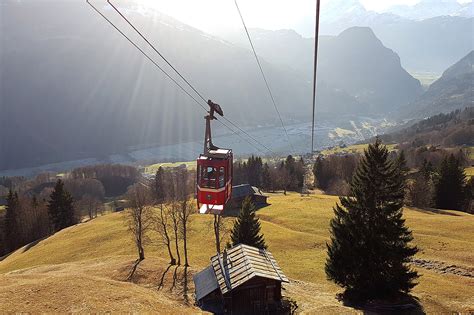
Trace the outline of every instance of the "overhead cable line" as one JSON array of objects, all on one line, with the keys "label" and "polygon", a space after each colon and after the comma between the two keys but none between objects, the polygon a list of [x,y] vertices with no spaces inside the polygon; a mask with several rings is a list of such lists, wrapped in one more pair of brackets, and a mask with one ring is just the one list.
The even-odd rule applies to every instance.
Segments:
[{"label": "overhead cable line", "polygon": [[[122,31],[109,19],[102,13],[88,0],[85,1],[103,18],[113,27],[138,50],[173,82],[197,104],[207,113],[207,108],[204,106],[193,96],[180,84],[172,77],[161,67],[142,49],[131,39]],[[142,35],[138,31],[130,22],[129,23],[142,37],[170,66],[199,96],[207,105],[207,103],[203,97],[182,75],[165,59],[163,55],[159,53],[155,47]],[[245,134],[251,139],[263,147],[272,154],[275,155],[273,151],[242,129],[227,118],[223,117],[227,122],[231,124]],[[263,153],[260,149],[253,144],[223,122],[218,119],[218,122],[235,134],[243,139],[260,152]],[[124,16],[120,14],[122,17]]]},{"label": "overhead cable line", "polygon": [[312,121],[311,144],[311,155],[314,151],[314,140],[315,118],[316,99],[317,71],[317,67],[318,45],[319,39],[320,5],[320,0],[316,0],[316,9],[315,32],[315,38],[314,59],[314,63],[313,84],[312,107]]},{"label": "overhead cable line", "polygon": [[282,126],[286,135],[288,141],[291,146],[293,152],[295,152],[292,142],[291,142],[286,128],[283,121],[280,113],[276,104],[274,97],[267,80],[260,62],[252,41],[242,14],[238,5],[237,0],[234,0],[236,7],[242,22],[244,28],[251,47],[257,63],[264,81],[272,102],[277,113]]},{"label": "overhead cable line", "polygon": [[[144,41],[160,56],[191,89],[207,104],[206,100],[198,90],[178,71],[166,58],[143,34],[143,33],[136,28],[130,20],[126,18],[124,14],[116,7],[112,3],[110,0],[106,0],[118,14],[127,22]],[[223,119],[245,134],[251,139],[263,147],[268,151],[273,154],[273,151],[252,136],[241,128],[225,117]],[[217,120],[222,124],[225,125],[221,121]]]},{"label": "overhead cable line", "polygon": [[204,106],[193,96],[181,85],[162,68],[142,49],[135,43],[125,34],[109,19],[102,13],[88,0],[85,1],[101,16],[112,26],[125,38],[137,49],[150,61],[160,70],[171,80],[184,92],[206,111],[207,111],[206,107]]},{"label": "overhead cable line", "polygon": [[110,0],[106,0],[116,12],[127,22],[144,41],[163,59],[181,78],[207,105],[207,100],[203,97],[201,93],[199,93],[189,81],[166,59],[163,54],[161,54],[151,42],[132,24],[118,8],[114,6]]},{"label": "overhead cable line", "polygon": [[[183,81],[203,100],[203,102],[207,104],[206,100],[200,92],[182,75],[154,45],[145,37],[141,31],[137,29],[129,19],[115,6],[113,4],[110,0],[106,0],[112,7],[133,29],[160,57],[164,60]],[[222,118],[240,131],[246,135],[255,142],[257,143],[271,153],[274,154],[272,150],[245,131],[227,118],[225,117]],[[225,126],[224,122],[217,120],[222,124]],[[235,132],[227,126],[226,127],[231,130],[235,133]]]}]

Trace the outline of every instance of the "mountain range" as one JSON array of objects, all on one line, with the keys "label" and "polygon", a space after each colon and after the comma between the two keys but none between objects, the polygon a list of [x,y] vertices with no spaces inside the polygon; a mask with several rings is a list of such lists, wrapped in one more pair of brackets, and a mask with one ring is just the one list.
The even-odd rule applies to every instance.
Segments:
[{"label": "mountain range", "polygon": [[413,5],[400,5],[392,6],[384,11],[406,18],[420,20],[427,19],[439,16],[453,16],[474,17],[474,6],[472,1],[467,3],[460,3],[456,0],[422,0]]},{"label": "mountain range", "polygon": [[[0,169],[9,169],[80,158],[103,156],[146,145],[162,145],[199,139],[202,132],[202,110],[86,4],[64,0],[20,1],[9,0],[2,3],[1,62],[2,81],[1,88],[1,118]],[[248,49],[202,32],[158,12],[151,13],[134,10],[133,4],[127,8],[126,14],[138,27],[146,32],[161,51],[202,94],[223,106],[225,115],[241,126],[274,126],[279,124],[252,54]],[[394,110],[414,99],[421,93],[420,83],[404,70],[396,53],[385,47],[369,28],[353,28],[335,37],[328,37],[321,48],[321,73],[318,83],[318,111],[328,117],[352,114],[383,114]],[[286,123],[310,120],[312,85],[308,78],[311,68],[294,68],[263,55],[261,61],[277,103]],[[153,53],[108,6],[98,8],[149,53]],[[168,72],[173,73],[154,53],[153,57]],[[278,51],[283,55],[290,46],[286,42]]]},{"label": "mountain range", "polygon": [[409,117],[410,119],[419,118],[426,118],[441,113],[447,113],[456,110],[474,106],[474,51],[471,52],[446,70],[440,78],[430,85],[429,89],[408,105],[400,110],[399,116],[403,117]]},{"label": "mountain range", "polygon": [[[457,61],[474,48],[474,37],[473,32],[474,18],[474,7],[472,2],[463,5],[454,0],[423,0],[412,6],[397,6],[389,8],[383,12],[368,11],[359,0],[331,0],[321,4],[321,35],[337,35],[349,27],[358,26],[370,27],[385,46],[397,52],[400,56],[403,67],[411,72],[427,72],[440,74],[448,67]],[[305,20],[299,32],[308,37],[314,37],[314,18],[310,17]],[[231,33],[230,37],[237,37]]]}]

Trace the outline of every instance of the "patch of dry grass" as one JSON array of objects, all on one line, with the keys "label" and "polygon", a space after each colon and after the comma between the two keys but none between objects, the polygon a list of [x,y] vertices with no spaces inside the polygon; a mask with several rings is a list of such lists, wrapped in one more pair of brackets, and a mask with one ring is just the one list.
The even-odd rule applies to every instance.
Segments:
[{"label": "patch of dry grass", "polygon": [[467,148],[468,152],[468,155],[471,160],[474,160],[474,147],[472,146]]},{"label": "patch of dry grass", "polygon": [[[329,238],[329,221],[333,215],[332,208],[337,201],[337,197],[317,194],[308,196],[292,193],[288,195],[278,194],[270,194],[269,201],[271,205],[258,211],[262,224],[262,229],[269,248],[288,277],[295,279],[295,286],[290,286],[287,292],[304,306],[302,310],[314,312],[328,311],[342,312],[349,311],[335,300],[335,294],[341,290],[332,283],[326,280],[324,265],[326,257],[326,243]],[[92,259],[106,259],[121,255],[135,255],[133,244],[124,224],[124,213],[113,213],[61,231],[27,250],[21,249],[0,262],[0,273],[42,265],[49,266],[65,263],[75,263]],[[440,261],[468,268],[474,268],[474,228],[474,216],[457,211],[439,211],[408,208],[405,212],[406,223],[414,232],[415,242],[421,249],[418,258]],[[437,273],[431,270],[417,268],[423,274],[412,294],[420,298],[426,312],[469,311],[474,303],[474,278],[463,277]],[[189,236],[189,255],[191,265],[197,270],[209,264],[210,257],[215,254],[212,226],[212,216],[196,215],[191,216]],[[156,244],[157,235],[150,235],[155,242],[146,247],[146,258],[167,257],[165,249]],[[233,218],[224,218],[230,224]]]},{"label": "patch of dry grass", "polygon": [[[136,278],[139,285],[123,281],[126,277],[133,260],[132,256],[116,256],[107,258],[89,260],[71,263],[34,267],[0,275],[0,302],[0,313],[36,313],[41,312],[64,313],[128,312],[132,310],[136,312],[150,312],[164,314],[193,314],[200,313],[199,309],[194,307],[190,295],[193,290],[192,283],[192,273],[188,270],[188,277],[184,278],[184,267],[164,269],[166,263],[160,259],[147,259],[139,267]],[[183,288],[185,279],[189,282],[186,305]]]},{"label": "patch of dry grass", "polygon": [[[339,154],[343,153],[362,154],[364,151],[368,146],[368,144],[354,144],[356,145],[351,145],[346,147],[340,148],[342,147],[336,147],[329,149],[324,150],[320,153],[324,155]],[[396,151],[396,146],[398,145],[392,144],[388,144],[386,145],[389,151]]]},{"label": "patch of dry grass", "polygon": [[474,165],[473,167],[469,167],[465,169],[466,175],[471,177],[474,176]]},{"label": "patch of dry grass", "polygon": [[188,170],[195,170],[196,168],[196,161],[187,161],[185,162],[174,162],[158,163],[146,166],[145,165],[144,172],[144,173],[149,174],[155,174],[159,167],[167,168],[171,168],[178,167],[182,165],[185,165]]}]

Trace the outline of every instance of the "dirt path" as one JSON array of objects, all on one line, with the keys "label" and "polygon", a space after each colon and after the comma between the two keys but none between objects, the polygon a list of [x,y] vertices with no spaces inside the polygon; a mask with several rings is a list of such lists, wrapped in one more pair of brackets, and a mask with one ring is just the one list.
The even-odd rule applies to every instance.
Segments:
[{"label": "dirt path", "polygon": [[416,266],[422,268],[430,270],[442,274],[451,274],[470,278],[474,278],[474,268],[472,268],[450,264],[441,261],[437,261],[417,258],[412,260],[411,263]]}]

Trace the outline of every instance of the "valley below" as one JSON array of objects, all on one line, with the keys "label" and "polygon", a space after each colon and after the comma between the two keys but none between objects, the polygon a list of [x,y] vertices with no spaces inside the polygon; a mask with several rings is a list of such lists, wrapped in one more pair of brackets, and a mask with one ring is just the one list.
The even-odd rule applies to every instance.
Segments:
[{"label": "valley below", "polygon": [[[32,176],[45,172],[61,172],[70,170],[77,167],[106,163],[114,163],[140,165],[161,162],[192,161],[196,159],[202,151],[202,141],[192,141],[183,143],[155,146],[154,144],[131,147],[125,152],[98,157],[92,156],[88,158],[48,164],[25,168],[0,170],[0,176]],[[274,153],[284,155],[288,153],[299,155],[311,151],[311,122],[295,122],[286,126],[291,145],[289,143],[284,130],[281,126],[259,126],[252,128],[243,128],[246,132],[261,143],[265,144],[272,152],[264,149],[252,140],[255,146],[242,138],[249,139],[245,134],[240,133],[241,136],[231,133],[227,130],[216,129],[213,142],[220,147],[232,149],[236,158],[256,154],[263,156],[270,156]],[[398,125],[397,121],[380,116],[371,117],[347,115],[337,118],[317,120],[315,128],[315,150],[321,151],[330,147],[350,145],[360,141],[366,140],[383,133]]]}]

